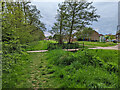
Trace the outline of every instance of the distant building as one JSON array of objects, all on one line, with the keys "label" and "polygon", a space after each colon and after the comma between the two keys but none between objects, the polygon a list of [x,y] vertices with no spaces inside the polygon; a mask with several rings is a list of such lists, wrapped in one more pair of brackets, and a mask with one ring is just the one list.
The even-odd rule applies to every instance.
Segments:
[{"label": "distant building", "polygon": [[99,34],[99,38],[101,36],[105,36],[103,34]]},{"label": "distant building", "polygon": [[89,32],[87,32],[87,31],[83,33],[81,33],[79,39],[78,37],[78,41],[96,41],[94,42],[99,41],[100,37],[101,36],[105,36],[103,35],[98,33],[97,31],[93,30]]},{"label": "distant building", "polygon": [[116,38],[119,43],[120,41],[120,33],[119,31],[116,35]]},{"label": "distant building", "polygon": [[117,41],[120,42],[120,0],[118,3],[118,23],[116,36]]},{"label": "distant building", "polygon": [[45,38],[44,40],[49,40],[49,38]]},{"label": "distant building", "polygon": [[99,33],[95,31],[93,32],[92,33],[89,37],[91,41],[99,41]]}]

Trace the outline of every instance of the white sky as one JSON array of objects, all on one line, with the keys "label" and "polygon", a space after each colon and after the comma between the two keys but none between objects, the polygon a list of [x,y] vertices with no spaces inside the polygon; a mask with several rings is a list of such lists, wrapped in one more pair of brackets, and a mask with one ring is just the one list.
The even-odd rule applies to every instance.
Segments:
[{"label": "white sky", "polygon": [[[32,0],[30,1],[39,2],[63,2],[65,0]],[[89,0],[87,1],[98,2],[116,2],[120,1],[120,0]]]},{"label": "white sky", "polygon": [[[107,3],[105,2],[97,2],[95,3],[94,4],[94,5],[97,9],[97,14],[101,16],[101,19],[100,17],[99,22],[94,22],[92,26],[95,30],[101,34],[108,34],[110,33],[115,34],[116,32],[117,24],[118,26],[117,19],[118,15],[117,13],[118,3],[116,2],[110,2],[112,3],[108,2]],[[41,11],[41,15],[44,17],[40,20],[45,24],[46,24],[47,31],[48,30],[50,30],[53,25],[54,21],[55,23],[55,18],[57,10],[58,4],[60,2],[43,2],[43,3],[32,1],[35,3],[31,3],[37,6],[36,7]],[[48,36],[51,35],[47,32],[45,32],[45,36]]]}]

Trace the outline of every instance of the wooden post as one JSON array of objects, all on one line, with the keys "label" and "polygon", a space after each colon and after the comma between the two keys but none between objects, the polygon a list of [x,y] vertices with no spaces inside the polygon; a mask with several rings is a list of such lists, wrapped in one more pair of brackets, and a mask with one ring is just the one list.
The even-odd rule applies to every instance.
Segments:
[{"label": "wooden post", "polygon": [[67,52],[68,50],[68,46],[69,44],[67,42]]},{"label": "wooden post", "polygon": [[83,49],[84,47],[84,41],[83,43]]},{"label": "wooden post", "polygon": [[75,50],[76,52],[76,47],[77,47],[75,42]]}]

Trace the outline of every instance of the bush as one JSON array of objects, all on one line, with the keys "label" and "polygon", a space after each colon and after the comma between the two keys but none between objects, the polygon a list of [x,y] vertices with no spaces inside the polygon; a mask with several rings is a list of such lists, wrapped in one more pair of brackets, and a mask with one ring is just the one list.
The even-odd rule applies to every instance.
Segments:
[{"label": "bush", "polygon": [[70,43],[72,44],[65,43],[61,44],[57,43],[50,43],[48,46],[48,50],[59,49],[73,49],[82,48],[84,46],[81,46],[77,43]]}]

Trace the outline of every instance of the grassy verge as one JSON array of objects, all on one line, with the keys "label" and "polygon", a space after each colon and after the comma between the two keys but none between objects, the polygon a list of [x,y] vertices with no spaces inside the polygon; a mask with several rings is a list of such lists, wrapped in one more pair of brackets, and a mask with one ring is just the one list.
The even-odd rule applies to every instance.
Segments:
[{"label": "grassy verge", "polygon": [[83,41],[77,41],[77,43],[82,44],[83,44],[83,43],[84,42],[84,44],[85,45],[91,46],[94,47],[98,46],[103,47],[114,46],[118,44],[111,42],[94,42]]},{"label": "grassy verge", "polygon": [[[83,45],[80,45],[76,43],[77,44],[72,43],[74,44],[68,44],[66,43],[62,44],[58,44],[58,42],[52,40],[46,41],[42,40],[44,41],[36,41],[28,44],[28,47],[27,45],[26,51],[30,51],[39,50],[45,50],[50,49],[48,50],[59,49],[72,49],[79,48],[83,48]],[[84,46],[84,48],[88,48],[88,46]]]},{"label": "grassy verge", "polygon": [[44,41],[36,41],[28,44],[27,49],[26,47],[26,51],[30,51],[39,50],[46,50],[48,47],[49,43],[57,43],[57,42],[52,40],[48,41],[42,40]]},{"label": "grassy verge", "polygon": [[[74,43],[70,45],[66,44],[67,43],[60,45],[58,44],[57,46],[57,42],[52,40],[48,41],[42,40],[44,41],[36,41],[28,44],[27,49],[26,47],[26,51],[42,50],[44,50],[51,49],[49,50],[61,48],[62,50],[62,48],[65,49],[72,49],[79,48],[83,48],[83,41],[79,41],[75,42],[76,44],[75,46]],[[102,47],[114,46],[118,44],[111,42],[102,43],[104,42],[92,42],[84,41],[84,48],[90,48],[99,46]]]}]

